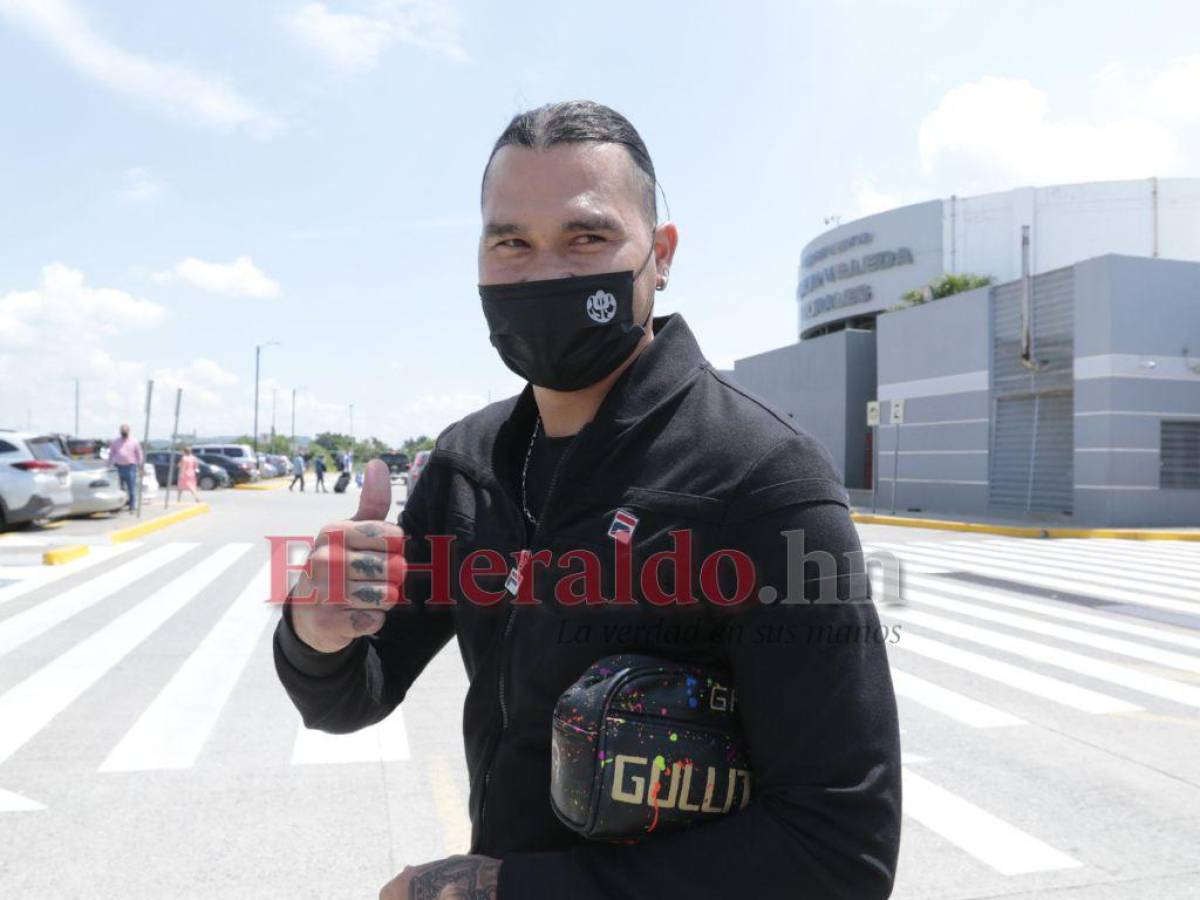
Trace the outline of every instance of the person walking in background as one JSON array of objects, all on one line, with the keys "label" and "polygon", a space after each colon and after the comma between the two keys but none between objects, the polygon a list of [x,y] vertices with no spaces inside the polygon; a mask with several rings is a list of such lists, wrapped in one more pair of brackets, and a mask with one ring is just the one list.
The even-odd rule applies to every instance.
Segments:
[{"label": "person walking in background", "polygon": [[117,468],[121,484],[129,496],[128,508],[131,513],[136,510],[138,499],[138,487],[140,480],[140,471],[144,461],[143,451],[138,441],[130,435],[130,428],[128,424],[121,424],[119,438],[112,442],[109,449],[109,462]]},{"label": "person walking in background", "polygon": [[314,463],[315,479],[314,492],[328,492],[324,482],[324,477],[326,470],[326,465],[323,456],[316,456]]},{"label": "person walking in background", "polygon": [[301,493],[305,488],[304,476],[305,466],[303,457],[297,451],[292,459],[293,480],[289,486],[289,492],[293,489],[297,481],[299,481]]},{"label": "person walking in background", "polygon": [[200,501],[197,492],[197,480],[198,460],[192,453],[190,447],[185,447],[178,463],[178,470],[177,485],[178,493],[177,500],[182,500],[182,494],[184,490],[190,491],[194,503]]}]

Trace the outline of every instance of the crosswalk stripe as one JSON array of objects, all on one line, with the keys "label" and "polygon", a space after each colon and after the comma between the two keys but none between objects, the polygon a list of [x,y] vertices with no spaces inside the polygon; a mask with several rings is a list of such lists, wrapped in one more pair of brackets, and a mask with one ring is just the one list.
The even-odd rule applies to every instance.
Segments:
[{"label": "crosswalk stripe", "polygon": [[44,804],[7,790],[0,789],[0,812],[14,812],[33,811],[45,809]]},{"label": "crosswalk stripe", "polygon": [[933,593],[958,598],[969,598],[984,601],[989,604],[1027,611],[1043,616],[1137,636],[1162,643],[1168,643],[1200,651],[1200,638],[1165,629],[1136,624],[1121,616],[1084,612],[1059,606],[1057,602],[1048,599],[1035,601],[1008,594],[999,589],[985,588],[956,580],[922,576],[906,575],[906,600],[909,588],[916,586]]},{"label": "crosswalk stripe", "polygon": [[194,764],[258,642],[264,628],[277,608],[266,602],[269,592],[269,569],[269,565],[261,568],[100,766],[99,771],[137,771],[187,768]]},{"label": "crosswalk stripe", "polygon": [[401,711],[398,707],[384,720],[372,726],[347,734],[333,734],[307,728],[301,723],[298,728],[294,744],[291,762],[296,765],[402,761],[410,758],[410,751]]},{"label": "crosswalk stripe", "polygon": [[[1180,670],[1200,673],[1200,656],[1187,655],[1109,636],[1097,634],[1068,626],[1038,620],[1028,616],[1005,612],[947,597],[939,597],[919,587],[915,588],[909,584],[903,599],[926,606],[1054,638]],[[944,593],[955,593],[951,585],[942,589]]]},{"label": "crosswalk stripe", "polygon": [[1073,570],[1042,566],[1036,569],[1028,565],[1009,564],[998,560],[949,549],[938,550],[939,556],[931,559],[929,554],[912,552],[901,545],[876,543],[872,545],[894,551],[906,559],[910,556],[920,562],[945,564],[952,559],[955,568],[988,573],[1000,573],[1025,584],[1075,592],[1083,592],[1098,598],[1153,607],[1191,614],[1200,613],[1200,603],[1170,600],[1144,591],[1134,591],[1100,585],[1092,578],[1088,578]]},{"label": "crosswalk stripe", "polygon": [[[1102,541],[1082,539],[1067,539],[1050,541],[1028,541],[1020,544],[1072,553],[1094,553],[1101,556],[1164,564],[1176,569],[1183,568],[1193,568],[1200,565],[1200,547],[1183,555],[1173,553],[1170,548],[1160,542],[1155,546],[1147,546],[1128,541]],[[991,546],[1005,546],[1005,542],[1015,540],[1011,538],[989,538],[979,542]]]},{"label": "crosswalk stripe", "polygon": [[140,545],[136,541],[110,546],[93,547],[87,555],[60,566],[10,566],[0,567],[0,579],[16,578],[15,583],[0,588],[0,606],[46,586],[97,566],[129,552]]},{"label": "crosswalk stripe", "polygon": [[[1137,584],[1140,590],[1152,590],[1155,594],[1187,601],[1196,600],[1195,590],[1189,580],[1155,576],[1152,572],[1121,568],[1120,557],[1114,557],[1100,570],[1074,559],[1057,560],[1032,554],[1021,559],[1018,565],[1022,568],[1031,568],[1068,578],[1074,583],[1092,584],[1123,590],[1131,583]],[[948,543],[941,550],[951,558],[968,557],[1010,566],[1014,564],[1014,553],[1000,548],[969,547]],[[1194,602],[1188,605],[1193,612],[1200,608]]]},{"label": "crosswalk stripe", "polygon": [[967,671],[975,675],[999,682],[1004,685],[1091,714],[1140,711],[1142,707],[1136,704],[1047,676],[974,652],[906,631],[893,647],[924,656]]},{"label": "crosswalk stripe", "polygon": [[903,772],[904,813],[985,864],[1006,876],[1079,867],[1080,862],[962,798],[905,768]]},{"label": "crosswalk stripe", "polygon": [[891,674],[895,693],[954,719],[965,725],[977,728],[987,728],[1027,724],[1021,718],[918,677],[892,667]]},{"label": "crosswalk stripe", "polygon": [[44,666],[0,696],[0,763],[6,760],[173,615],[183,608],[252,546],[246,543],[224,545],[160,589]]},{"label": "crosswalk stripe", "polygon": [[8,618],[0,623],[0,658],[77,614],[125,589],[136,580],[177,559],[198,545],[193,543],[171,543],[154,549],[90,580]]},{"label": "crosswalk stripe", "polygon": [[1200,688],[1175,682],[1169,679],[1131,669],[1061,648],[963,623],[934,614],[912,610],[890,609],[889,615],[904,621],[948,635],[977,643],[1044,664],[1062,668],[1135,691],[1200,709]]},{"label": "crosswalk stripe", "polygon": [[[1086,571],[1096,570],[1108,577],[1119,576],[1122,580],[1135,579],[1140,584],[1183,590],[1183,598],[1190,598],[1195,594],[1195,578],[1200,571],[1182,566],[1174,566],[1163,560],[1142,559],[1096,549],[1079,549],[1057,548],[1032,541],[1028,547],[1022,546],[1019,552],[1035,557],[1038,561],[1065,566],[1084,566]],[[1004,558],[1011,558],[1007,549],[990,545],[982,547],[970,542],[948,542],[946,546],[970,550],[976,547],[992,557],[999,555]]]}]

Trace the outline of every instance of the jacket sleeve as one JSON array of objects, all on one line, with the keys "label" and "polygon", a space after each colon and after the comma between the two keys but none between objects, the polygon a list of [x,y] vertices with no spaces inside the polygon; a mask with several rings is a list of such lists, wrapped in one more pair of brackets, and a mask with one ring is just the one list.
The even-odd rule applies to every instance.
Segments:
[{"label": "jacket sleeve", "polygon": [[[732,897],[873,900],[891,895],[898,852],[901,811],[900,744],[895,700],[884,645],[888,639],[878,620],[844,489],[825,450],[801,433],[776,446],[748,473],[728,511],[724,546],[744,550],[756,565],[756,587],[773,586],[781,599],[773,603],[745,603],[715,611],[734,682],[753,775],[752,801],[742,810],[696,828],[631,845],[586,843],[567,851],[506,855],[500,871],[499,900],[550,897]],[[793,595],[787,595],[789,554],[793,562]],[[797,531],[803,534],[802,561]]]},{"label": "jacket sleeve", "polygon": [[[285,604],[274,633],[273,650],[276,673],[307,727],[333,733],[349,733],[374,724],[386,718],[404,698],[408,690],[431,659],[440,651],[454,632],[452,611],[426,607],[431,579],[427,577],[406,578],[405,592],[410,604],[399,604],[388,611],[384,625],[377,634],[357,638],[342,650],[332,653],[319,652],[301,641],[292,627],[289,604]],[[401,514],[400,523],[406,533],[405,557],[407,564],[428,563],[431,555],[422,516],[417,514],[418,498],[414,496]],[[413,494],[424,494],[419,487]]]}]

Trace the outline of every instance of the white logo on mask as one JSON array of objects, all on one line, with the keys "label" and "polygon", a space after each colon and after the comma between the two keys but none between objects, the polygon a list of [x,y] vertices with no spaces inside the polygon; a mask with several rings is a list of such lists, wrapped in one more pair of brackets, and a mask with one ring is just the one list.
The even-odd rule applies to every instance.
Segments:
[{"label": "white logo on mask", "polygon": [[613,294],[599,289],[597,292],[587,298],[586,306],[589,317],[597,323],[604,324],[612,320],[616,312],[616,299]]}]

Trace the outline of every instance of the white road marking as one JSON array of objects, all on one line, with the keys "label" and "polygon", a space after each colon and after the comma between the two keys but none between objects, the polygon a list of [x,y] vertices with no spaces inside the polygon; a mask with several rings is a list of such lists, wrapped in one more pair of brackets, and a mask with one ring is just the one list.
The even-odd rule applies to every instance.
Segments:
[{"label": "white road marking", "polygon": [[1078,861],[979,807],[904,768],[902,785],[904,813],[985,864],[1004,875],[1011,876],[1079,867]]},{"label": "white road marking", "polygon": [[1024,668],[905,631],[899,641],[892,646],[963,669],[973,674],[999,682],[1004,685],[1091,714],[1137,711],[1143,709],[1136,704],[1056,679],[1036,673]]},{"label": "white road marking", "polygon": [[[1058,667],[1145,694],[1200,709],[1200,688],[1195,687],[1053,646],[964,623],[937,615],[913,610],[890,609],[888,614],[903,621],[1048,665]],[[907,633],[900,641],[909,638]]]},{"label": "white road marking", "polygon": [[927,565],[933,564],[980,572],[986,574],[999,574],[1028,585],[1086,594],[1097,598],[1156,607],[1189,614],[1200,614],[1200,603],[1192,600],[1173,600],[1162,596],[1166,589],[1156,588],[1154,592],[1143,590],[1130,590],[1101,583],[1115,580],[1086,576],[1072,569],[1046,566],[1034,567],[1027,560],[1017,563],[945,547],[926,553],[917,552],[898,544],[876,543],[871,546],[883,547]]},{"label": "white road marking", "polygon": [[0,622],[0,658],[84,610],[129,587],[134,581],[175,560],[197,546],[193,543],[172,543],[154,549],[90,580],[33,606]]},{"label": "white road marking", "polygon": [[269,592],[269,568],[268,564],[258,571],[240,594],[100,766],[99,771],[135,771],[188,768],[194,764],[258,642],[264,628],[279,607],[266,603]]},{"label": "white road marking", "polygon": [[45,805],[26,797],[0,788],[0,812],[11,812],[34,811],[45,809]]},{"label": "white road marking", "polygon": [[110,546],[93,546],[87,555],[59,566],[0,566],[0,580],[16,579],[15,583],[0,588],[0,605],[22,597],[42,587],[64,579],[110,560],[141,546],[137,541]]},{"label": "white road marking", "polygon": [[294,744],[291,762],[295,765],[327,764],[390,761],[402,761],[410,758],[410,750],[401,710],[397,708],[382,722],[349,734],[331,734],[299,725]]},{"label": "white road marking", "polygon": [[86,690],[210,584],[251,547],[247,542],[223,546],[156,592],[50,662],[0,696],[0,721],[5,725],[0,732],[0,764],[8,759]]},{"label": "white road marking", "polygon": [[895,693],[972,727],[986,728],[1026,724],[1021,718],[908,673],[892,668],[891,672]]}]

